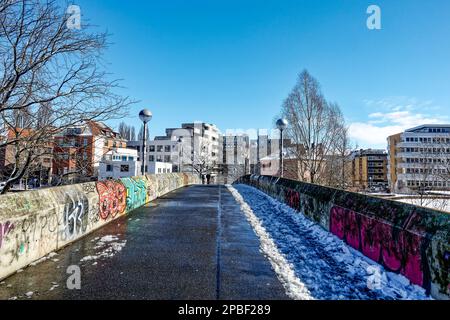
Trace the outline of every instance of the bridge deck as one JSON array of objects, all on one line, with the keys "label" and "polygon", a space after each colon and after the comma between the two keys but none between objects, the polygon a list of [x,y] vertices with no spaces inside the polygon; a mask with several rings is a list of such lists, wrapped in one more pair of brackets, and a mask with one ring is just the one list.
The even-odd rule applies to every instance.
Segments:
[{"label": "bridge deck", "polygon": [[[50,259],[28,268],[4,280],[0,286],[0,299],[7,299],[12,297],[25,298],[28,291],[33,299],[287,299],[284,291],[269,263],[259,251],[259,241],[233,197],[225,187],[197,185],[177,190],[111,223],[63,249]],[[66,281],[69,276],[66,272],[68,265],[78,265],[81,269],[81,290],[70,290],[66,288]],[[125,246],[119,251],[121,245],[126,240]],[[115,255],[107,256],[112,251]]]}]

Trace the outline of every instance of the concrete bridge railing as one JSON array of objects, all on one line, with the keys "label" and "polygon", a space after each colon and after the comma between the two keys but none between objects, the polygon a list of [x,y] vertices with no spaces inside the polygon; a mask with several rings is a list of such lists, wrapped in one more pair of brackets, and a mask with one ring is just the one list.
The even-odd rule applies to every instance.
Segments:
[{"label": "concrete bridge railing", "polygon": [[119,217],[169,192],[181,187],[200,182],[197,176],[185,173],[169,173],[171,174],[150,175],[99,182],[92,182],[17,193],[13,193],[0,196],[0,279],[5,277],[56,250],[76,240]]},{"label": "concrete bridge railing", "polygon": [[450,214],[425,208],[380,198],[345,191],[322,186],[269,176],[248,175],[241,178],[237,183],[244,183],[255,187],[302,213],[371,259],[383,265],[387,270],[399,273],[408,278],[414,284],[422,286],[429,294],[438,299],[450,299]]}]

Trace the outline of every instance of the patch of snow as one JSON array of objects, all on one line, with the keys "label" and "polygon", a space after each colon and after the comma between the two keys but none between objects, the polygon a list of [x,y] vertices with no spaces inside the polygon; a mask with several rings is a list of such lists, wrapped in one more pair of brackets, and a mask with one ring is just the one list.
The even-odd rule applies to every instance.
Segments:
[{"label": "patch of snow", "polygon": [[[108,258],[112,257],[117,253],[121,251],[126,244],[126,240],[120,241],[118,237],[114,235],[108,235],[100,238],[98,236],[96,246],[95,244],[94,249],[99,251],[95,255],[91,255],[83,257],[79,262],[84,262],[88,261],[95,260],[102,258]],[[96,265],[95,261],[92,265]]]},{"label": "patch of snow", "polygon": [[[243,211],[248,216],[251,209],[254,216],[252,220],[259,222],[259,227],[266,232],[266,237],[273,241],[275,249],[292,269],[295,277],[301,283],[306,285],[305,291],[308,291],[311,297],[317,299],[411,299],[417,300],[431,299],[421,287],[414,285],[404,276],[387,271],[380,265],[366,257],[362,253],[347,245],[342,240],[325,230],[320,226],[292,208],[272,198],[261,191],[246,185],[237,185],[230,190],[240,204]],[[258,232],[252,222],[251,223],[258,235]],[[260,236],[262,246],[263,240]],[[240,196],[235,196],[236,192]]]},{"label": "patch of snow", "polygon": [[26,293],[25,296],[28,296],[26,297],[31,298],[33,296],[34,292],[30,291]]},{"label": "patch of snow", "polygon": [[288,296],[294,299],[311,300],[312,298],[309,291],[303,282],[296,277],[293,267],[278,250],[274,242],[248,204],[244,200],[237,190],[231,186],[227,185],[228,189],[239,204],[247,219],[249,221],[260,240],[262,250],[269,260],[280,281],[285,289]]}]

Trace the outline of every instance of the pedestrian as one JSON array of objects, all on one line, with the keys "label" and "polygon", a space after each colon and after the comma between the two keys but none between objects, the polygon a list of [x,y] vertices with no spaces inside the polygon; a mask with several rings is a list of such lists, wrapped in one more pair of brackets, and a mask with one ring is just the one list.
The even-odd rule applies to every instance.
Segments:
[{"label": "pedestrian", "polygon": [[203,174],[201,175],[202,183],[203,184],[205,184],[205,175]]},{"label": "pedestrian", "polygon": [[211,175],[209,173],[206,175],[207,182],[208,186],[210,183]]}]

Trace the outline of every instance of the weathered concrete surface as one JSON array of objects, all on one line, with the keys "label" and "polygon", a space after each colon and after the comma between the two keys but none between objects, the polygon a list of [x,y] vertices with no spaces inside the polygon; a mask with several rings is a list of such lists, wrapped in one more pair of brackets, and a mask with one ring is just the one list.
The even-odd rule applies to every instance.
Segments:
[{"label": "weathered concrete surface", "polygon": [[165,173],[167,174],[149,175],[113,180],[94,182],[42,189],[18,193],[11,193],[0,196],[0,279],[4,278],[55,250],[59,249],[141,206],[167,193],[183,186],[199,183],[199,177],[193,174],[185,173]]},{"label": "weathered concrete surface", "polygon": [[[0,299],[15,297],[19,299],[28,299],[25,294],[33,291],[32,299],[287,299],[283,289],[269,263],[259,251],[259,241],[232,196],[225,187],[196,185],[179,189],[124,216],[97,230],[60,251],[57,255],[8,278],[0,286]],[[80,262],[83,257],[99,253],[95,247],[98,242],[97,238],[115,234],[119,238],[117,242],[126,240],[126,244],[121,251],[110,257]],[[66,281],[69,276],[66,272],[68,265],[79,265],[81,269],[81,290],[70,290],[66,289]]]},{"label": "weathered concrete surface", "polygon": [[404,203],[331,188],[277,177],[252,175],[240,178],[240,182],[248,184],[258,188],[269,195],[290,206],[319,224],[326,230],[332,233],[369,258],[384,266],[386,270],[402,274],[415,284],[421,286],[436,299],[450,299],[450,214]]}]

